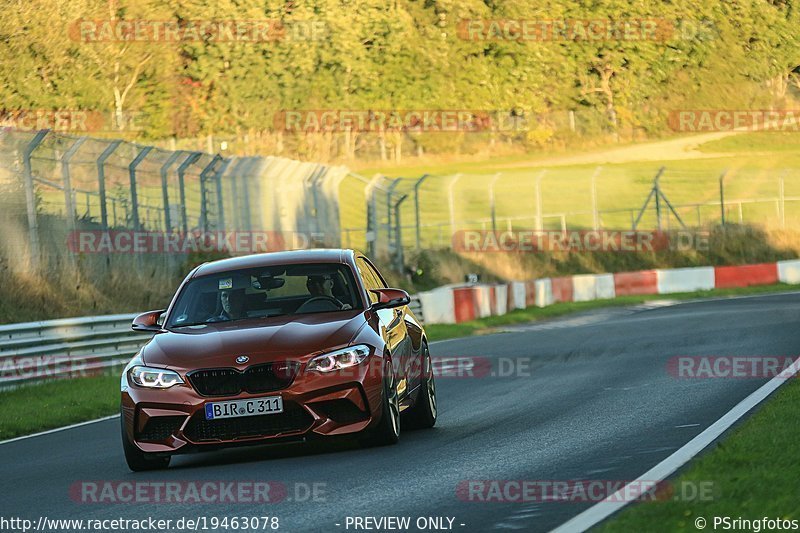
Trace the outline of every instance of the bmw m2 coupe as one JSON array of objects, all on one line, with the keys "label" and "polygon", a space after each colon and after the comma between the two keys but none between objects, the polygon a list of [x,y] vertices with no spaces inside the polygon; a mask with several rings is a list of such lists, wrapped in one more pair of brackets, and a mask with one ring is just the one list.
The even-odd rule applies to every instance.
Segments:
[{"label": "bmw m2 coupe", "polygon": [[431,428],[437,419],[435,383],[424,328],[408,307],[410,296],[403,290],[390,288],[368,258],[352,250],[307,250],[253,255],[205,263],[187,275],[166,310],[146,312],[134,318],[132,329],[155,333],[127,365],[121,378],[121,421],[123,449],[129,467],[135,471],[167,467],[173,454],[235,445],[304,440],[314,437],[352,434],[368,444],[392,444],[398,441],[401,427]]}]

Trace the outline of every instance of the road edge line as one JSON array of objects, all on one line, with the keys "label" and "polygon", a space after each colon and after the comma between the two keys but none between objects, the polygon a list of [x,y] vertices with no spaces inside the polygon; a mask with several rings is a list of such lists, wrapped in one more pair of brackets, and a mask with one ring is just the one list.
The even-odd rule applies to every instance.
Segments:
[{"label": "road edge line", "polygon": [[564,533],[578,531],[586,531],[633,502],[626,501],[625,490],[628,486],[643,488],[645,484],[655,485],[671,475],[705,449],[742,417],[768,397],[783,384],[795,377],[800,369],[800,356],[791,365],[740,402],[710,426],[686,444],[638,478],[616,492],[552,530],[551,533]]},{"label": "road edge line", "polygon": [[28,435],[21,436],[2,441],[0,441],[0,445],[6,444],[22,440],[36,437],[54,433],[66,430],[91,424],[117,418],[121,415],[116,414],[70,425],[43,431]]}]

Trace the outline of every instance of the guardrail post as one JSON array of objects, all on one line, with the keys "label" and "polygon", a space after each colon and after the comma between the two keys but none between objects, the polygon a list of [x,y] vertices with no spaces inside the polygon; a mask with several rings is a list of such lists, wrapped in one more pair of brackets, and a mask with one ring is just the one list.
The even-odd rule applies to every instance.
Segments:
[{"label": "guardrail post", "polygon": [[169,208],[169,199],[167,175],[169,167],[182,155],[182,151],[174,151],[169,157],[165,163],[161,166],[160,171],[162,191],[163,206],[164,212],[165,231],[168,233],[172,230]]},{"label": "guardrail post", "polygon": [[153,148],[152,146],[147,146],[142,148],[133,160],[129,165],[130,188],[132,212],[133,229],[138,232],[141,228],[139,217],[136,177],[136,169],[138,166],[146,157]]},{"label": "guardrail post", "polygon": [[42,142],[49,132],[49,130],[41,130],[35,134],[33,138],[23,150],[23,163],[27,214],[29,235],[31,266],[34,271],[38,269],[40,264],[40,252],[38,232],[38,225],[36,207],[36,202],[32,171],[31,158],[32,153]]},{"label": "guardrail post", "polygon": [[[98,158],[96,163],[97,167],[98,187],[100,199],[101,223],[104,231],[109,230],[108,221],[108,215],[106,203],[106,191],[104,166],[105,162],[118,147],[123,142],[120,140],[116,140],[111,142]],[[114,213],[114,221],[116,224],[116,200],[112,200],[112,206]]]}]

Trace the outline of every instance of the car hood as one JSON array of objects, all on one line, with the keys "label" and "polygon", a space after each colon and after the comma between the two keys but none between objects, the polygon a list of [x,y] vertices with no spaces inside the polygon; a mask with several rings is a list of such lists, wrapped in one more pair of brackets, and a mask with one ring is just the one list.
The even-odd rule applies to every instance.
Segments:
[{"label": "car hood", "polygon": [[364,311],[350,311],[243,320],[227,323],[218,323],[180,328],[157,334],[141,351],[145,364],[186,369],[214,366],[235,367],[235,358],[243,354],[250,358],[248,365],[255,363],[298,358],[302,356],[348,345],[366,322]]}]

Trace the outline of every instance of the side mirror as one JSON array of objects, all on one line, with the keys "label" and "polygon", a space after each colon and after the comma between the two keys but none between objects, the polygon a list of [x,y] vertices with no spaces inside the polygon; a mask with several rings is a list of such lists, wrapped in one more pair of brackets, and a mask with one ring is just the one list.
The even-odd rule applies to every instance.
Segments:
[{"label": "side mirror", "polygon": [[150,311],[140,314],[134,318],[131,327],[132,330],[137,331],[146,331],[155,332],[162,331],[162,327],[165,310]]},{"label": "side mirror", "polygon": [[410,304],[411,299],[408,293],[402,289],[390,288],[383,288],[381,289],[372,289],[369,291],[379,296],[379,301],[371,305],[372,310],[401,307]]}]

